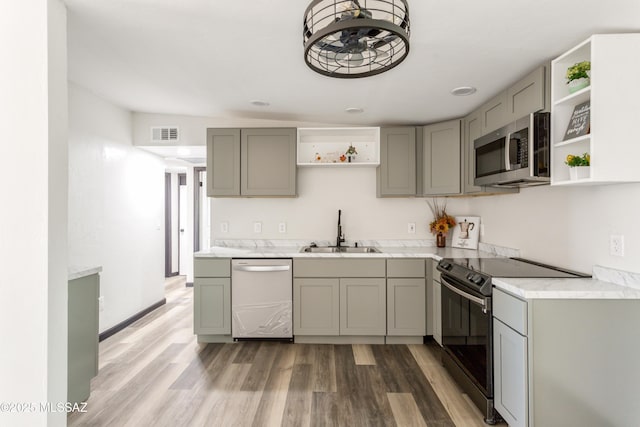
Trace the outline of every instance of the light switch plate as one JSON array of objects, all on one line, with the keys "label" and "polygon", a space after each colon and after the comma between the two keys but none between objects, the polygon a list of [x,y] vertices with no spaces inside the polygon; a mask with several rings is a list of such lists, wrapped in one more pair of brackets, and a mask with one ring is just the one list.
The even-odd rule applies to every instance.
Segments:
[{"label": "light switch plate", "polygon": [[223,233],[227,233],[229,231],[229,227],[228,222],[221,222],[220,225],[220,231]]},{"label": "light switch plate", "polygon": [[254,229],[254,233],[261,233],[262,231],[262,223],[260,222],[254,222],[253,225]]},{"label": "light switch plate", "polygon": [[407,233],[408,232],[410,234],[415,234],[416,230],[416,224],[414,223],[408,223]]}]

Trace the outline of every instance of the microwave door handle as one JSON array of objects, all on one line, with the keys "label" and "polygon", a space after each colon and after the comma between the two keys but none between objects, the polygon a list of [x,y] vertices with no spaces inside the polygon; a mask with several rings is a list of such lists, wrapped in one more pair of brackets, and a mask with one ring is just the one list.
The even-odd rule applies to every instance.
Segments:
[{"label": "microwave door handle", "polygon": [[512,132],[508,132],[505,144],[505,170],[507,171],[511,170],[510,159],[510,147],[511,143],[510,142]]},{"label": "microwave door handle", "polygon": [[536,158],[534,148],[534,141],[535,133],[534,122],[534,118],[535,114],[530,114],[529,121],[528,144],[529,172],[530,176],[535,176],[536,172],[534,170],[534,165],[537,159]]}]

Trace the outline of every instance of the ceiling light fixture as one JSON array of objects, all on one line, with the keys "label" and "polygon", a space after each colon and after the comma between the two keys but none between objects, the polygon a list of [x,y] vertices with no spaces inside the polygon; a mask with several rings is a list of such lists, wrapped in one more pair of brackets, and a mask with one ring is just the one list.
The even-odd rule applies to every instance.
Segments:
[{"label": "ceiling light fixture", "polygon": [[467,96],[472,94],[476,92],[476,88],[475,87],[467,86],[461,86],[463,87],[458,87],[451,90],[451,94],[455,96]]},{"label": "ceiling light fixture", "polygon": [[359,107],[349,107],[345,109],[345,112],[355,114],[364,112],[364,109]]},{"label": "ceiling light fixture", "polygon": [[304,13],[303,34],[305,62],[313,70],[326,76],[342,78],[357,78],[371,76],[382,73],[400,64],[408,56],[410,27],[408,3],[404,0],[313,0]]}]

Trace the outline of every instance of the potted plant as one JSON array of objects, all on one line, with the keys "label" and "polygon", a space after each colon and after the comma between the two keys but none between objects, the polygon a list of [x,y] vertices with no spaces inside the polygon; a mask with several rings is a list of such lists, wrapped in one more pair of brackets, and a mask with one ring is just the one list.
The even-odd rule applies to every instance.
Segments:
[{"label": "potted plant", "polygon": [[590,174],[590,156],[588,153],[584,153],[582,156],[569,154],[566,159],[565,163],[570,167],[570,179],[573,180],[589,178]]},{"label": "potted plant", "polygon": [[435,197],[432,204],[427,201],[435,219],[430,222],[429,226],[431,233],[436,235],[436,243],[437,247],[446,247],[446,236],[450,229],[450,228],[455,227],[456,223],[455,218],[454,218],[446,213],[446,201],[441,204]]},{"label": "potted plant", "polygon": [[355,157],[357,153],[357,152],[356,148],[352,145],[350,144],[345,154],[347,157],[349,162],[355,161]]},{"label": "potted plant", "polygon": [[568,68],[566,75],[569,93],[573,93],[590,85],[590,61],[583,61],[575,64]]}]

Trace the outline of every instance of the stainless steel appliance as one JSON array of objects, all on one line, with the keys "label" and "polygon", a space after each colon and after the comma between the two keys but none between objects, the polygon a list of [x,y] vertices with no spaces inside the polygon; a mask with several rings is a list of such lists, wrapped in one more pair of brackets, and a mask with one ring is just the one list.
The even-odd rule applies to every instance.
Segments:
[{"label": "stainless steel appliance", "polygon": [[518,187],[548,184],[550,180],[550,113],[541,112],[528,115],[497,130],[474,140],[475,160],[475,185],[503,187]]},{"label": "stainless steel appliance", "polygon": [[589,277],[582,274],[517,258],[499,258],[477,259],[463,258],[461,259],[444,259],[440,261],[437,268],[441,273],[441,290],[442,362],[451,375],[483,413],[487,424],[495,424],[498,419],[494,406],[493,355],[492,290],[492,277],[525,277],[556,278]]},{"label": "stainless steel appliance", "polygon": [[232,304],[232,339],[292,339],[292,259],[233,259],[232,264],[231,294]]}]

